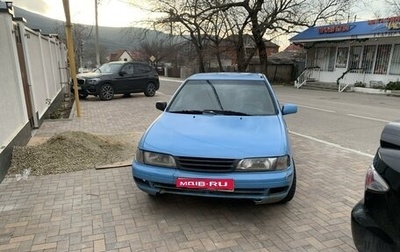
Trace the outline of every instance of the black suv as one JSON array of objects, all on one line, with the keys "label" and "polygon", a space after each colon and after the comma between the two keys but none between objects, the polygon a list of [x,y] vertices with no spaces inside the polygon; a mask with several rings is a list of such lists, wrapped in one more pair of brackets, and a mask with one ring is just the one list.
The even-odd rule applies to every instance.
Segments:
[{"label": "black suv", "polygon": [[365,183],[365,190],[364,197],[353,209],[351,215],[351,220],[352,234],[354,242],[358,251],[385,252],[396,251],[400,251],[400,121],[390,123],[383,129],[380,141],[380,145],[373,161],[367,172]]},{"label": "black suv", "polygon": [[[77,75],[79,98],[85,98],[89,95],[99,96],[101,100],[112,100],[115,94],[122,94],[127,95],[134,93],[144,92],[146,96],[150,97],[154,96],[159,87],[159,77],[157,71],[151,66],[145,63],[137,62],[116,61],[103,64],[103,65],[91,73],[85,73]],[[74,86],[72,86],[70,91],[74,92]]]}]

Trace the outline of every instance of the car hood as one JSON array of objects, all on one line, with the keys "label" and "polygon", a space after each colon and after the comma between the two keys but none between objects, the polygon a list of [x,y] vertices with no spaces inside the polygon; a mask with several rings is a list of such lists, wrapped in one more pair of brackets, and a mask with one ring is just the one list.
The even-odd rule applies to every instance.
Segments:
[{"label": "car hood", "polygon": [[278,115],[268,116],[233,116],[211,115],[198,115],[176,114],[164,112],[148,129],[142,137],[139,147],[145,150],[169,154],[177,156],[187,156],[217,158],[235,158],[254,157],[277,156],[288,154],[289,142],[284,122]]},{"label": "car hood", "polygon": [[92,78],[100,78],[110,76],[114,74],[110,73],[102,73],[92,72],[90,73],[82,73],[77,75],[77,78],[89,79]]}]

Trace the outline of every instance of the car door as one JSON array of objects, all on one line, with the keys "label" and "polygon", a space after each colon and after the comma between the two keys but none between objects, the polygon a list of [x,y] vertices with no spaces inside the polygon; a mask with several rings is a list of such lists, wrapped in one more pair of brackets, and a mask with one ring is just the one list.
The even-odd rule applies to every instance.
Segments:
[{"label": "car door", "polygon": [[133,77],[129,85],[130,85],[130,90],[133,92],[139,92],[144,91],[148,82],[148,73],[150,68],[146,65],[144,64],[134,63],[133,66]]},{"label": "car door", "polygon": [[125,93],[129,92],[130,88],[130,84],[132,80],[134,74],[133,68],[133,64],[131,63],[126,63],[121,69],[118,74],[117,81],[114,86],[116,94],[117,93]]}]

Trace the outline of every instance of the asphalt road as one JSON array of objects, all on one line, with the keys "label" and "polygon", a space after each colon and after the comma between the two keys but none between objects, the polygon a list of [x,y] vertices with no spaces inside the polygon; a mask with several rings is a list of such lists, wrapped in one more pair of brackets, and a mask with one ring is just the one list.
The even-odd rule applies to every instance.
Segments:
[{"label": "asphalt road", "polygon": [[[400,98],[381,95],[376,95],[348,92],[342,93],[326,91],[299,89],[289,86],[273,85],[273,88],[281,104],[288,103],[293,103],[298,105],[298,113],[286,116],[286,121],[291,134],[348,150],[365,156],[372,157],[375,153],[376,149],[379,145],[380,134],[385,124],[391,121],[400,120]],[[182,81],[164,78],[161,78],[161,87],[159,91],[169,96],[173,94]]]}]

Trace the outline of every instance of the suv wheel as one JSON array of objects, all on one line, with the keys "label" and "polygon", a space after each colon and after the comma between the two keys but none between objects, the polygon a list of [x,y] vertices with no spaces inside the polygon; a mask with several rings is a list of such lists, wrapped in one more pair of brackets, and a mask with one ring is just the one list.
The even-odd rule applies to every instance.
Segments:
[{"label": "suv wheel", "polygon": [[107,84],[103,84],[100,88],[99,96],[101,100],[109,100],[113,99],[114,95],[114,89],[111,85],[106,83]]},{"label": "suv wheel", "polygon": [[149,97],[153,97],[155,95],[156,91],[156,87],[154,83],[148,83],[145,91],[144,92],[145,96]]}]

